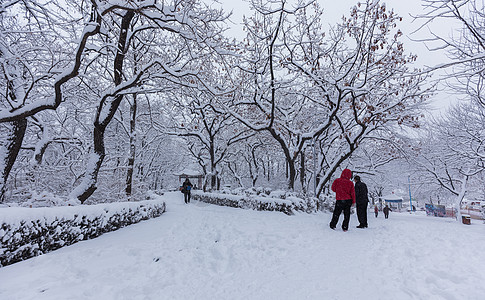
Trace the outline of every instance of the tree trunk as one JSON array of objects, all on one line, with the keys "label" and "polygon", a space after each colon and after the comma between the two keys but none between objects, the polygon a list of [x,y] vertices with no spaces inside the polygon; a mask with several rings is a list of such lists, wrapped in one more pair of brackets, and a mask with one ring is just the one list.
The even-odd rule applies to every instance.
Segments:
[{"label": "tree trunk", "polygon": [[211,190],[216,190],[217,188],[217,175],[215,173],[216,171],[213,165],[211,173]]},{"label": "tree trunk", "polygon": [[287,167],[289,172],[288,177],[288,189],[293,192],[295,183],[296,175],[295,161],[292,160],[290,161],[287,160]]},{"label": "tree trunk", "polygon": [[135,142],[136,144],[135,129],[136,125],[137,103],[137,98],[135,94],[133,97],[133,103],[130,107],[130,112],[131,116],[130,123],[130,135],[129,139],[130,149],[130,155],[128,159],[128,163],[126,179],[126,187],[125,192],[127,197],[130,197],[132,194],[132,188],[133,176],[134,166],[136,151],[136,147]]},{"label": "tree trunk", "polygon": [[306,193],[305,176],[305,155],[303,150],[300,155],[300,181],[302,190],[305,195]]},{"label": "tree trunk", "polygon": [[[256,157],[256,152],[255,154],[256,147],[253,147],[251,150],[251,157],[252,158],[248,159],[249,167],[250,174],[252,182],[252,187],[255,187],[258,179],[260,170],[258,166],[258,161]],[[262,164],[263,170],[264,173],[264,160]],[[254,164],[254,170],[253,172],[252,164]]]},{"label": "tree trunk", "polygon": [[6,154],[3,158],[3,170],[1,170],[0,187],[0,204],[4,201],[7,180],[11,170],[15,162],[21,147],[27,126],[27,118],[23,118],[18,120],[11,122],[11,130],[8,135],[5,145],[1,145],[2,149],[4,146]]},{"label": "tree trunk", "polygon": [[95,124],[94,133],[94,152],[91,156],[88,163],[85,176],[80,186],[79,186],[71,193],[71,197],[75,197],[83,204],[94,192],[97,188],[96,185],[99,171],[105,156],[104,135],[106,127],[99,124]]},{"label": "tree trunk", "polygon": [[211,189],[214,190],[219,189],[218,186],[218,180],[217,167],[215,161],[215,148],[212,136],[211,138],[210,145],[209,153],[210,152],[211,173]]},{"label": "tree trunk", "polygon": [[[104,98],[102,99],[97,111],[94,126],[94,151],[89,160],[85,177],[82,183],[71,193],[70,197],[76,197],[82,204],[93,194],[96,189],[98,174],[105,156],[104,136],[106,128],[114,116],[123,98],[123,95],[116,95],[111,103]],[[127,11],[122,19],[117,51],[114,61],[114,82],[116,86],[121,85],[123,78],[123,65],[127,49],[129,45],[126,42],[129,31],[129,26],[134,16],[134,11]]]},{"label": "tree trunk", "polygon": [[455,207],[457,211],[457,220],[462,223],[461,205],[464,198],[465,194],[467,190],[467,185],[469,178],[469,176],[465,175],[463,180],[462,182],[461,189],[458,195],[456,196],[454,208]]},{"label": "tree trunk", "polygon": [[270,182],[270,161],[268,156],[267,167],[268,165],[267,170],[267,181]]}]

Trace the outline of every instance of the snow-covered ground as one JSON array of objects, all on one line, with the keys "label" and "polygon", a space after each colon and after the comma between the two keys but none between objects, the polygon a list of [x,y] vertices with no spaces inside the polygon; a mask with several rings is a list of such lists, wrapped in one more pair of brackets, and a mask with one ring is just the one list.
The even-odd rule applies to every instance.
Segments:
[{"label": "snow-covered ground", "polygon": [[221,207],[195,202],[185,206],[180,192],[163,196],[167,203],[167,212],[161,217],[136,224],[88,241],[84,241],[44,255],[0,269],[0,299],[10,300],[19,299],[117,299],[344,299],[485,299],[485,225],[475,219],[470,227],[448,219],[427,217],[423,215],[392,212],[386,221],[381,213],[377,219],[369,212],[369,229],[356,229],[356,216],[352,215],[350,231],[344,232],[339,228],[333,232],[328,226],[331,215],[324,213],[310,215],[303,213],[292,216],[274,212],[261,212]]}]

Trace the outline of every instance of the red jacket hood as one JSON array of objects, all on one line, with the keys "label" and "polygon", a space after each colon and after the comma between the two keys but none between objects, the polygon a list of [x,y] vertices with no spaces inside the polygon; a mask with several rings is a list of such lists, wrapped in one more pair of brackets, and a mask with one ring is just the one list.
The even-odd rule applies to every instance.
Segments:
[{"label": "red jacket hood", "polygon": [[340,178],[342,178],[350,180],[352,176],[352,173],[350,169],[344,169],[341,174]]},{"label": "red jacket hood", "polygon": [[355,190],[354,185],[350,179],[352,175],[352,173],[350,169],[344,169],[342,172],[341,177],[336,179],[333,183],[330,189],[336,193],[336,200],[352,200],[352,203],[355,203]]}]

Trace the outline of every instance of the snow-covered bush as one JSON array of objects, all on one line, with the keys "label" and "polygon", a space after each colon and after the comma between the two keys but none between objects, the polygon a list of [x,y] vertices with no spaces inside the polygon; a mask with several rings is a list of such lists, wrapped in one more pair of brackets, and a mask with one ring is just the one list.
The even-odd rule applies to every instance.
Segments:
[{"label": "snow-covered bush", "polygon": [[74,199],[67,200],[63,197],[57,196],[50,192],[45,191],[41,192],[32,191],[32,193],[28,199],[24,202],[20,203],[21,206],[34,208],[39,207],[63,206],[70,205],[79,205],[80,203],[78,200]]},{"label": "snow-covered bush", "polygon": [[333,212],[334,206],[335,206],[335,202],[336,200],[334,196],[324,195],[318,199],[318,210],[323,211],[328,211]]},{"label": "snow-covered bush", "polygon": [[258,197],[248,197],[241,195],[223,194],[209,193],[205,193],[198,191],[194,191],[192,194],[192,198],[199,201],[212,204],[237,208],[252,209],[256,210],[279,211],[288,214],[292,214],[293,209],[291,201],[289,201],[274,199],[274,201],[270,201],[266,198]]},{"label": "snow-covered bush", "polygon": [[277,191],[272,191],[269,195],[269,197],[274,198],[276,198],[285,199],[286,197],[287,196],[285,191],[281,190],[275,190]]},{"label": "snow-covered bush", "polygon": [[142,201],[140,202],[124,202],[86,206],[72,206],[41,208],[28,208],[20,207],[0,208],[0,267],[46,253],[75,243],[79,241],[94,238],[102,234],[151,218],[160,216],[165,210],[165,203],[161,201]]},{"label": "snow-covered bush", "polygon": [[192,198],[196,200],[217,205],[239,208],[250,209],[262,211],[278,211],[290,215],[296,211],[300,211],[309,213],[317,211],[317,203],[315,198],[309,198],[305,199],[296,196],[296,193],[291,193],[280,191],[269,193],[264,192],[261,194],[255,193],[251,193],[251,190],[245,190],[242,194],[236,195],[232,193],[205,193],[201,191],[194,191],[192,194]]}]

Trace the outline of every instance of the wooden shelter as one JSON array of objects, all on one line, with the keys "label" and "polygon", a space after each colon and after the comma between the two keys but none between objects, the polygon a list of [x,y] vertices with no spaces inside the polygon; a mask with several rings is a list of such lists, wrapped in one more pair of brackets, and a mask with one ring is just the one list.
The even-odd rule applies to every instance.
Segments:
[{"label": "wooden shelter", "polygon": [[176,174],[174,175],[178,176],[179,180],[179,184],[182,185],[183,181],[187,178],[189,179],[194,186],[193,188],[196,189],[201,189],[203,185],[203,182],[204,176],[202,173],[192,169],[187,168]]}]

